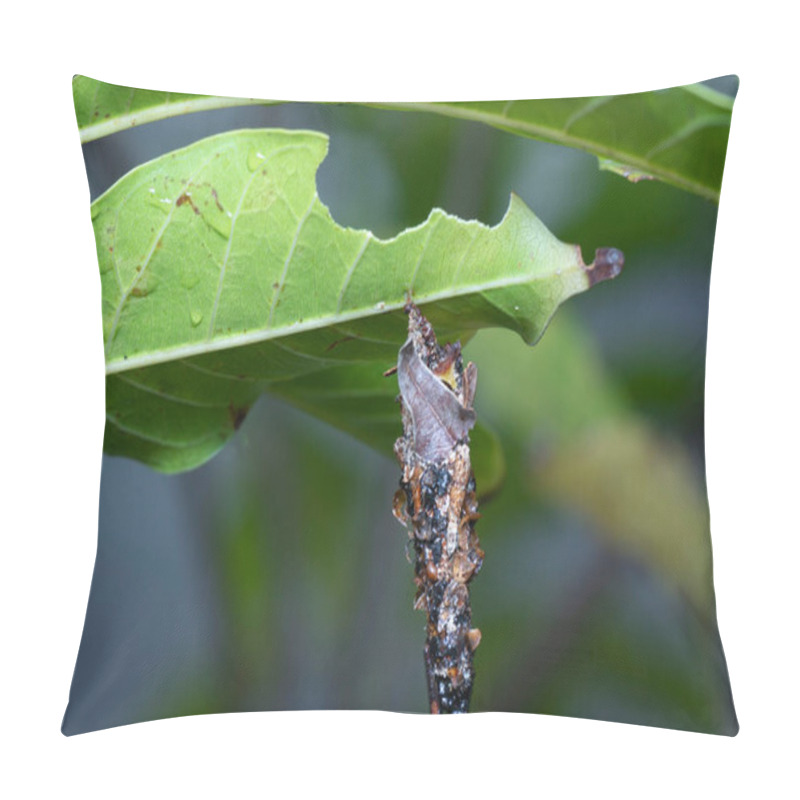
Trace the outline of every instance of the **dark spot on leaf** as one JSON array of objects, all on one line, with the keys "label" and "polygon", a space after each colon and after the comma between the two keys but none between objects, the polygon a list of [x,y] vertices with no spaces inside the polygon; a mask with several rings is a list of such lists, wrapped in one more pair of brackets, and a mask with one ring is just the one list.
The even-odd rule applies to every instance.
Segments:
[{"label": "dark spot on leaf", "polygon": [[186,193],[182,193],[179,197],[176,202],[176,206],[179,207],[187,203],[190,204],[193,210],[196,215],[200,215],[200,211],[194,203],[190,196]]},{"label": "dark spot on leaf", "polygon": [[219,200],[218,195],[215,189],[211,187],[211,193],[213,197],[219,211],[223,212],[225,210]]},{"label": "dark spot on leaf", "polygon": [[131,295],[138,298],[146,296],[148,292],[146,288],[136,286],[131,289]]}]

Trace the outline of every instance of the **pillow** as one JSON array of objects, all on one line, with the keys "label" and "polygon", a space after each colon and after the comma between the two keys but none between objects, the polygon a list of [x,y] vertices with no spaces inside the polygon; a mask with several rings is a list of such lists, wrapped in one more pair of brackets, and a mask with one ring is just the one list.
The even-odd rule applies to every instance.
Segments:
[{"label": "pillow", "polygon": [[63,731],[69,735],[156,718],[214,712],[311,709],[377,709],[425,713],[508,711],[555,714],[729,735],[739,730],[716,620],[703,449],[703,391],[709,279],[715,222],[736,79],[613,97],[371,106],[294,104],[139,90],[76,76],[72,88],[89,181],[101,284],[106,368],[106,414],[97,560]]}]

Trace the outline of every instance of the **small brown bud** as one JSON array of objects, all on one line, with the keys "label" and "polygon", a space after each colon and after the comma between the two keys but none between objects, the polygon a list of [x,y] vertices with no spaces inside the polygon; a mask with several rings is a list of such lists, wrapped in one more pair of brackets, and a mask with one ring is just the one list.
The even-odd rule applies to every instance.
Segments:
[{"label": "small brown bud", "polygon": [[467,635],[467,639],[470,650],[474,652],[480,644],[482,636],[481,631],[477,628],[473,628],[469,630]]}]

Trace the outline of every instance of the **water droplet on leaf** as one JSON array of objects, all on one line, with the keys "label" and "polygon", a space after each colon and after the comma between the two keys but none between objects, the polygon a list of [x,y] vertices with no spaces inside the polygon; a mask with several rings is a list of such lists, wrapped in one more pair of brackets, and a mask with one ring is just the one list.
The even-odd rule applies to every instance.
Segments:
[{"label": "water droplet on leaf", "polygon": [[257,149],[253,147],[248,154],[247,162],[247,166],[250,171],[255,171],[264,164],[266,160],[266,156]]},{"label": "water droplet on leaf", "polygon": [[201,276],[200,272],[195,270],[185,270],[181,276],[181,283],[182,287],[189,290],[192,289],[200,282]]},{"label": "water droplet on leaf", "polygon": [[174,202],[171,198],[167,198],[158,196],[152,187],[147,194],[147,201],[148,205],[157,208],[164,213],[169,213],[169,211]]}]

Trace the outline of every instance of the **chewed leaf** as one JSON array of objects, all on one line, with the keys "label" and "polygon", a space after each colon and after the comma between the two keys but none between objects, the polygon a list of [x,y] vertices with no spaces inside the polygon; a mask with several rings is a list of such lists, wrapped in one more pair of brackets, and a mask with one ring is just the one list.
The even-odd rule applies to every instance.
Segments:
[{"label": "chewed leaf", "polygon": [[405,339],[404,305],[411,296],[445,339],[465,341],[481,327],[506,326],[533,344],[562,301],[619,271],[623,259],[618,250],[599,250],[596,264],[584,265],[578,247],[559,242],[518,198],[513,197],[504,219],[495,227],[458,219],[436,208],[425,223],[382,241],[367,231],[339,227],[316,194],[315,173],[327,150],[327,137],[310,131],[241,130],[209,138],[137,167],[93,203],[92,212],[101,275],[107,380],[106,452],[134,457],[168,472],[193,468],[212,456],[240,425],[261,392],[270,391],[389,453],[399,428],[394,383],[381,377]]}]

